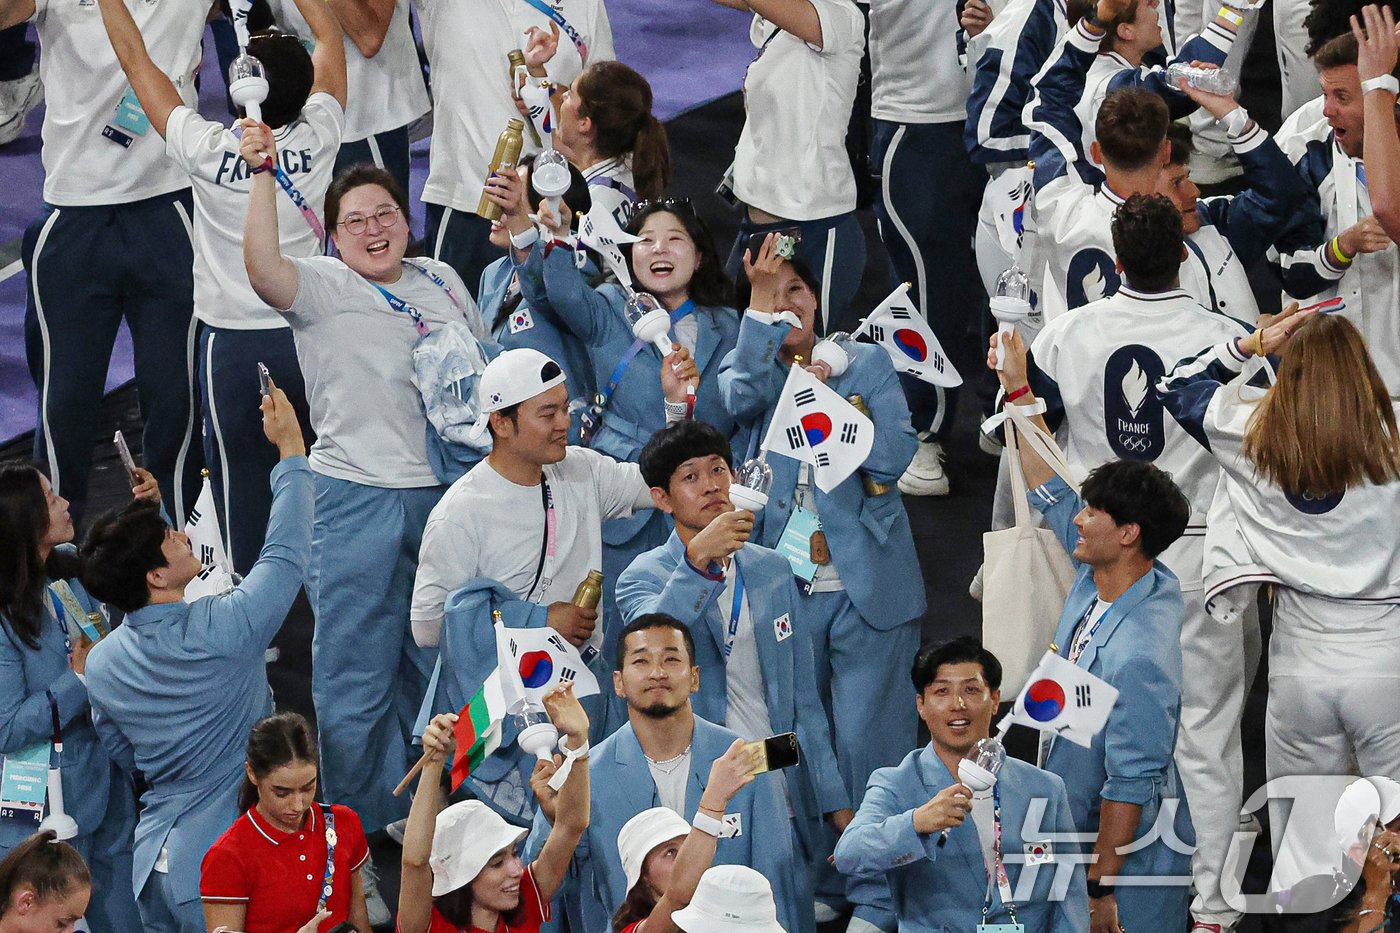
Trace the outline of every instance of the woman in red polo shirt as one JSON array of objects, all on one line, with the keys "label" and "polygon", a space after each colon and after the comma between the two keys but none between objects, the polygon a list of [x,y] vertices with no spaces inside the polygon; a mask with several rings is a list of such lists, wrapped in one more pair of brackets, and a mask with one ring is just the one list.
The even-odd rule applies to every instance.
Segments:
[{"label": "woman in red polo shirt", "polygon": [[398,920],[398,933],[538,933],[542,923],[550,919],[550,902],[563,881],[569,863],[588,824],[589,792],[587,757],[589,720],[573,693],[572,683],[564,682],[542,698],[545,707],[561,736],[560,750],[568,756],[570,771],[556,797],[547,784],[564,759],[538,763],[531,784],[543,807],[554,810],[553,828],[534,862],[523,866],[515,848],[528,831],[511,825],[480,801],[470,800],[455,804],[440,812],[442,765],[453,757],[455,713],[436,716],[421,736],[426,758],[404,833]]},{"label": "woman in red polo shirt", "polygon": [[317,804],[318,755],[308,722],[300,715],[285,712],[259,721],[250,732],[241,806],[247,810],[214,844],[203,859],[200,890],[207,926],[257,933],[317,933],[347,921],[360,933],[372,933],[360,869],[368,862],[368,847],[359,817],[345,806]]}]

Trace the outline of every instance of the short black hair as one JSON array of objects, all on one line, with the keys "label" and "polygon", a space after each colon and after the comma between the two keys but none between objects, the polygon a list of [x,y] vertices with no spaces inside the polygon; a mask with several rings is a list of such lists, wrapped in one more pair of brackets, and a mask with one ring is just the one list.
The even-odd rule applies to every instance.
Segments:
[{"label": "short black hair", "polygon": [[161,516],[158,503],[137,499],[123,507],[109,511],[95,521],[80,549],[81,581],[93,597],[129,613],[141,608],[149,602],[150,595],[146,577],[149,572],[168,565],[162,550],[168,527]]},{"label": "short black hair", "polygon": [[687,460],[714,455],[721,456],[729,467],[733,468],[732,454],[729,442],[717,428],[705,421],[689,420],[669,425],[654,433],[641,451],[638,461],[642,477],[648,486],[669,490],[669,483],[676,469]]},{"label": "short black hair", "polygon": [[400,210],[403,223],[411,229],[410,206],[409,198],[392,173],[370,162],[362,162],[348,166],[337,173],[328,187],[324,201],[325,228],[329,231],[334,230],[340,223],[340,208],[342,199],[353,190],[366,185],[378,185],[386,191]]},{"label": "short black hair", "polygon": [[1147,292],[1160,292],[1174,286],[1179,280],[1184,237],[1181,213],[1169,199],[1159,194],[1135,194],[1117,208],[1111,223],[1112,238],[1117,260],[1122,265],[1125,279],[1132,288]]},{"label": "short black hair", "polygon": [[1171,118],[1166,104],[1159,95],[1143,89],[1128,87],[1112,91],[1105,98],[1095,118],[1095,135],[1106,163],[1117,169],[1131,171],[1147,167],[1157,158]]},{"label": "short black hair", "polygon": [[917,694],[922,695],[925,689],[936,677],[938,669],[945,664],[976,663],[981,666],[984,678],[990,690],[1000,690],[1003,674],[1002,665],[993,653],[983,647],[979,639],[972,636],[961,636],[927,648],[917,655],[911,670],[911,679]]},{"label": "short black hair", "polygon": [[273,130],[286,126],[299,118],[314,84],[314,67],[309,53],[297,36],[279,32],[269,32],[249,38],[248,54],[260,61],[268,82],[269,93],[261,108],[263,120]]},{"label": "short black hair", "polygon": [[624,665],[627,639],[631,634],[654,629],[670,629],[681,632],[689,660],[693,667],[696,662],[696,651],[694,638],[688,626],[677,618],[668,614],[658,612],[641,615],[623,628],[617,639],[615,653],[615,669],[620,670]]},{"label": "short black hair", "polygon": [[1183,534],[1190,519],[1190,503],[1170,475],[1149,463],[1116,459],[1092,470],[1081,486],[1081,499],[1094,509],[1105,512],[1119,525],[1134,523],[1140,527],[1140,546],[1145,556],[1155,558]]},{"label": "short black hair", "polygon": [[[679,221],[694,245],[698,264],[692,276],[688,291],[695,304],[702,307],[728,307],[733,293],[733,286],[724,270],[725,260],[720,254],[707,224],[684,199],[653,202],[642,202],[628,220],[625,231],[637,235],[651,216],[658,213],[669,213]],[[632,246],[628,243],[624,250],[630,268]]]},{"label": "short black hair", "polygon": [[[570,164],[570,187],[562,197],[562,201],[569,207],[575,218],[591,210],[591,193],[587,182],[578,168]],[[533,167],[536,155],[529,155],[521,158],[516,169],[527,169],[529,182],[527,192],[527,198],[532,211],[537,212],[546,197],[537,191],[534,185]]]}]

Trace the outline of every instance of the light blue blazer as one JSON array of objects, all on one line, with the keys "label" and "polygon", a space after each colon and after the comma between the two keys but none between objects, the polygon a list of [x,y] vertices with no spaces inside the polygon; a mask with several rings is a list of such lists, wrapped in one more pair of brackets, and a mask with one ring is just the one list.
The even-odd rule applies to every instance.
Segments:
[{"label": "light blue blazer", "polygon": [[[1181,632],[1185,610],[1177,577],[1159,561],[1110,606],[1077,664],[1121,691],[1106,726],[1087,749],[1066,740],[1052,738],[1043,767],[1064,779],[1076,825],[1086,834],[1098,831],[1101,798],[1141,805],[1143,810],[1135,839],[1144,838],[1162,817],[1166,825],[1158,829],[1172,834],[1188,847],[1196,842],[1185,793],[1173,757],[1180,715],[1182,673]],[[1084,503],[1059,477],[1028,493],[1029,502],[1041,512],[1071,554],[1079,534],[1072,521]],[[1183,876],[1189,873],[1190,855],[1175,851],[1162,839],[1126,857],[1123,875]],[[1097,596],[1091,568],[1081,564],[1057,627],[1056,640],[1061,655],[1068,657],[1075,629]],[[1119,887],[1118,898],[1122,910],[1139,894],[1153,889]],[[1176,807],[1175,815],[1163,810],[1164,805]],[[1124,918],[1124,926],[1133,929],[1132,919]]]},{"label": "light blue blazer", "polygon": [[[764,681],[764,693],[773,733],[797,732],[801,752],[800,781],[790,783],[799,822],[816,822],[819,832],[821,815],[852,806],[838,770],[825,712],[815,687],[812,625],[803,616],[803,606],[786,559],[766,548],[748,543],[733,558],[741,568]],[[663,612],[678,618],[690,628],[696,644],[695,664],[700,668],[700,690],[691,698],[696,714],[719,724],[727,717],[726,663],[724,652],[731,606],[720,602],[725,580],[713,580],[696,571],[687,559],[680,537],[673,532],[666,544],[639,556],[617,581],[617,601],[625,624],[646,613]],[[778,641],[779,619],[786,617],[791,634]]]},{"label": "light blue blazer", "polygon": [[[926,606],[925,590],[902,497],[895,485],[913,458],[919,444],[910,423],[908,406],[887,352],[873,345],[859,344],[847,372],[826,384],[844,398],[859,393],[871,411],[877,436],[863,468],[827,494],[811,484],[810,492],[828,541],[831,557],[851,601],[864,620],[878,630],[888,630],[922,616]],[[787,324],[764,324],[745,314],[736,348],[725,357],[719,375],[719,387],[725,406],[744,430],[751,431],[748,451],[738,459],[756,455],[789,371],[776,357],[790,328]],[[766,458],[775,475],[768,505],[760,517],[754,540],[769,548],[775,547],[794,509],[799,462],[777,454]],[[891,487],[883,496],[865,496],[861,472]]]},{"label": "light blue blazer", "polygon": [[178,905],[199,899],[200,864],[207,849],[239,814],[237,804],[249,732],[255,721],[273,712],[264,652],[281,626],[300,587],[310,561],[314,493],[312,474],[304,456],[282,459],[271,473],[273,500],[265,543],[257,561],[239,586],[228,593],[187,603],[148,605],[126,616],[125,623],[91,650],[86,668],[97,733],[115,761],[129,770],[140,770],[149,785],[135,833],[133,889],[140,893],[164,848],[168,851],[169,886]]},{"label": "light blue blazer", "polygon": [[[939,834],[921,835],[914,831],[913,811],[956,781],[930,744],[909,753],[899,765],[873,771],[857,815],[838,842],[835,853],[836,867],[844,873],[883,874],[888,879],[901,931],[908,933],[967,933],[982,922],[982,910],[988,891],[988,876],[976,825],[970,818],[949,832],[944,848],[938,848]],[[1004,859],[1018,919],[1029,933],[1082,933],[1089,925],[1085,873],[1071,840],[1075,830],[1063,780],[1023,761],[1008,758],[999,774]],[[1010,923],[1010,915],[995,884],[987,922]],[[1053,860],[1031,866],[1025,863],[1031,843],[1044,843]],[[1044,801],[1044,815],[1031,811]]]},{"label": "light blue blazer", "polygon": [[[629,722],[593,749],[590,758],[591,811],[589,827],[575,854],[572,871],[577,877],[583,904],[584,930],[611,930],[611,917],[628,893],[617,844],[621,828],[632,816],[661,804],[642,749]],[[727,806],[727,817],[737,814],[741,835],[719,839],[713,864],[744,864],[762,873],[772,884],[780,924],[789,933],[816,933],[813,903],[799,898],[793,876],[802,868],[793,852],[791,827],[774,778],[760,774],[750,785],[740,790]],[[691,752],[691,767],[683,817],[694,818],[712,765],[739,736],[696,715]],[[530,851],[538,851],[550,828],[539,813],[529,843]]]},{"label": "light blue blazer", "polygon": [[[558,320],[559,324],[587,347],[597,388],[601,390],[635,339],[623,312],[626,296],[621,286],[611,283],[592,289],[573,263],[573,252],[555,248],[546,260],[542,246],[535,247],[519,270],[522,291],[529,306]],[[653,345],[644,346],[625,370],[603,416],[603,425],[589,446],[620,461],[635,462],[651,434],[665,426],[664,398],[659,377],[661,355]],[[721,400],[718,379],[722,358],[735,346],[740,325],[734,309],[697,307],[693,316],[698,325],[694,358],[701,377],[696,399],[695,418],[713,424],[726,438],[734,435],[736,424]],[[666,527],[663,513],[642,511],[631,517],[604,522],[603,541],[610,545],[626,544],[650,521],[659,529]]]},{"label": "light blue blazer", "polygon": [[[51,692],[57,703],[63,734],[63,752],[56,763],[61,770],[65,811],[76,820],[82,835],[91,835],[105,820],[118,819],[134,824],[135,810],[131,784],[113,765],[110,757],[101,745],[91,721],[87,687],[70,668],[65,643],[66,630],[53,619],[48,592],[44,592],[45,610],[37,649],[28,648],[7,624],[0,623],[0,755],[8,755],[39,743],[50,744],[52,737],[52,715],[45,692]],[[39,828],[38,823],[12,819],[0,820],[0,855],[12,848]],[[76,578],[67,581],[86,612],[97,611],[99,607]]]}]

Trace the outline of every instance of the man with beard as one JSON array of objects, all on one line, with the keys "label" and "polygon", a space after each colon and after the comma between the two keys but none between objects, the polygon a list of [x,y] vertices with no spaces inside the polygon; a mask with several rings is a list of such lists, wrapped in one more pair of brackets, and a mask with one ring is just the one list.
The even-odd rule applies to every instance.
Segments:
[{"label": "man with beard", "polygon": [[[740,864],[756,869],[771,881],[782,927],[792,933],[811,933],[816,929],[812,903],[798,899],[794,882],[799,869],[792,847],[792,835],[776,777],[763,775],[734,795],[725,813],[702,810],[698,805],[713,762],[742,740],[733,732],[694,715],[689,695],[699,690],[700,670],[694,663],[695,643],[687,626],[670,615],[655,613],[640,616],[622,630],[617,645],[614,690],[627,704],[628,723],[593,749],[589,760],[592,783],[589,827],[574,856],[582,902],[583,930],[610,929],[609,919],[626,896],[627,882],[616,843],[626,821],[650,807],[667,806],[693,822],[694,827],[719,837],[713,864]],[[543,840],[548,830],[543,814],[537,814],[531,841]]]}]

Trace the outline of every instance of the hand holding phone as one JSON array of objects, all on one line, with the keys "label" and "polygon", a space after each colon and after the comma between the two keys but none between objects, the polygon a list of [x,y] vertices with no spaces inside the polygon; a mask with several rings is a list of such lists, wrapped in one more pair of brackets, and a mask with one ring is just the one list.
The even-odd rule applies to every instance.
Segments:
[{"label": "hand holding phone", "polygon": [[798,740],[795,733],[789,732],[746,743],[746,748],[762,751],[756,755],[757,763],[752,773],[759,774],[769,771],[778,770],[794,766],[799,762],[800,756]]},{"label": "hand holding phone", "polygon": [[137,466],[121,431],[115,431],[113,442],[120,460],[128,475],[129,484],[133,489],[143,481],[137,471]]},{"label": "hand holding phone", "polygon": [[257,365],[259,381],[260,396],[265,397],[269,396],[273,385],[268,368],[262,362],[258,362]]}]

